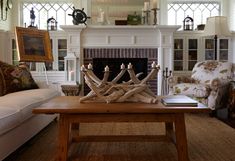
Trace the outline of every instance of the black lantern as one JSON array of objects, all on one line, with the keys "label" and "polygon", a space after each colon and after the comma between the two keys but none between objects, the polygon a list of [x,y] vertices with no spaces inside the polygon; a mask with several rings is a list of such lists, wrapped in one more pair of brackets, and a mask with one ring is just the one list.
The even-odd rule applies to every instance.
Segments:
[{"label": "black lantern", "polygon": [[52,17],[48,19],[47,22],[47,30],[57,30],[57,22],[55,18]]},{"label": "black lantern", "polygon": [[194,25],[194,21],[193,18],[192,18],[188,16],[184,19],[183,24],[183,29],[186,30],[193,30]]}]

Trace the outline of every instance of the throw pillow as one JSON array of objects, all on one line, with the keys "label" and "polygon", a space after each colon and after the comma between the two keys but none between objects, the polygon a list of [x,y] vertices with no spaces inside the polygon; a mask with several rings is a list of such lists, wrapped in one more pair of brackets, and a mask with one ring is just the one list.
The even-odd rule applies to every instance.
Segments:
[{"label": "throw pillow", "polygon": [[38,87],[33,78],[32,77],[31,73],[26,69],[28,68],[19,67],[5,63],[0,61],[0,79],[1,77],[0,86],[0,96],[10,93],[19,91],[24,90],[33,89],[37,89]]}]

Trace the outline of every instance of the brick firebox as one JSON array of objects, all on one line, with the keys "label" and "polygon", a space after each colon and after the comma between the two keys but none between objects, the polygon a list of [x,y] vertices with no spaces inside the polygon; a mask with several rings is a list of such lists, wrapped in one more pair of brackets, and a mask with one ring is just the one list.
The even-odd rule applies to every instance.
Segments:
[{"label": "brick firebox", "polygon": [[[147,68],[148,74],[151,70],[151,65],[153,61],[158,62],[157,60],[158,56],[158,49],[156,48],[85,48],[83,49],[84,57],[84,65],[86,65],[87,66],[90,62],[92,65],[92,59],[95,58],[147,58],[148,60],[147,62],[148,66]],[[152,91],[156,94],[157,94],[157,78],[154,79],[148,82]],[[85,94],[89,92],[89,89],[86,85],[84,88],[84,92]]]}]

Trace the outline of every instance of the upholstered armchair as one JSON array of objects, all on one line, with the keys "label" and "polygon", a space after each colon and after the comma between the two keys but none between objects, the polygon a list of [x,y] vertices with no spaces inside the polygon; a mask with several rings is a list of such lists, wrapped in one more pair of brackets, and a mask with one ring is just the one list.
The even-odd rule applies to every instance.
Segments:
[{"label": "upholstered armchair", "polygon": [[232,63],[228,62],[210,61],[202,61],[204,62],[199,62],[195,64],[194,68],[193,68],[191,77],[183,76],[185,77],[179,76],[172,76],[168,78],[169,89],[169,93],[170,95],[175,94],[179,94],[186,95],[198,100],[200,102],[206,105],[213,110],[220,108],[226,107],[224,103],[226,103],[226,95],[228,92],[229,83],[232,79]]}]

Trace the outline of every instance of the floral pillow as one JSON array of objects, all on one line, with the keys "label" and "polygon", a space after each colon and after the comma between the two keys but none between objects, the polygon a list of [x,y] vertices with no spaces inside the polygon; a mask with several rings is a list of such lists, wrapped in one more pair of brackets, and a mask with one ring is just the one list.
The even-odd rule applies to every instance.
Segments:
[{"label": "floral pillow", "polygon": [[2,96],[9,93],[25,90],[32,89],[37,89],[38,87],[31,75],[31,73],[26,69],[28,68],[19,67],[5,63],[0,61],[0,96]]},{"label": "floral pillow", "polygon": [[209,90],[208,86],[202,84],[192,83],[182,83],[175,85],[173,88],[173,94],[179,94],[186,95],[192,97],[197,97],[201,98],[208,97],[209,95],[210,90]]}]

